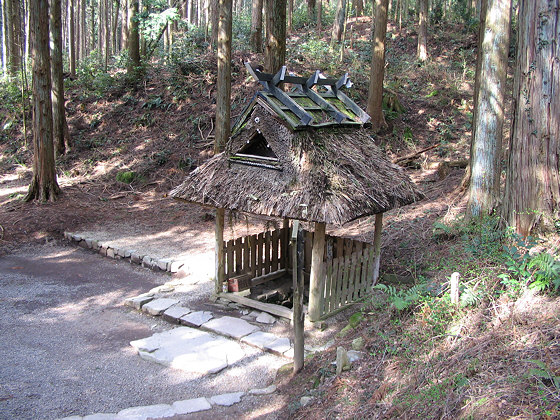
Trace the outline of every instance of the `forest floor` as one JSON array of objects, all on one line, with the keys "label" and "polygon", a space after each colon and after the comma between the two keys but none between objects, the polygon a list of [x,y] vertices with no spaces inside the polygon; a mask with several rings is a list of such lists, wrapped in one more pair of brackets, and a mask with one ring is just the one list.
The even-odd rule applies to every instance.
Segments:
[{"label": "forest floor", "polygon": [[[119,231],[133,226],[151,232],[167,232],[173,239],[186,232],[202,233],[195,250],[189,242],[172,241],[173,246],[184,246],[187,253],[212,250],[213,215],[209,210],[173,201],[166,194],[212,154],[216,56],[201,49],[150,66],[142,83],[128,83],[122,73],[101,74],[87,67],[76,80],[69,80],[66,107],[73,148],[68,154],[57,158],[58,180],[63,192],[55,203],[22,202],[31,177],[32,150],[25,146],[18,114],[8,108],[0,136],[0,254],[15,252],[23,243],[60,240],[64,231],[100,229]],[[376,292],[365,303],[346,312],[348,316],[359,312],[363,320],[346,335],[337,338],[337,346],[351,347],[351,341],[362,336],[367,357],[338,377],[330,363],[335,358],[336,348],[308,360],[302,375],[279,377],[280,390],[291,402],[286,411],[291,418],[554,418],[560,415],[560,339],[558,299],[528,292],[520,296],[486,293],[472,307],[456,308],[443,299],[420,300],[414,308],[398,312],[384,293]],[[423,201],[389,212],[385,218],[382,258],[382,282],[396,286],[428,282],[434,290],[444,291],[452,271],[460,271],[469,287],[493,291],[501,286],[495,276],[501,268],[479,251],[497,241],[485,225],[474,232],[457,227],[466,202],[461,183],[469,149],[476,39],[475,31],[460,25],[432,28],[429,49],[432,59],[421,65],[415,61],[416,37],[414,30],[391,27],[388,34],[386,87],[404,108],[404,113],[387,106],[387,128],[373,137],[392,160],[431,146],[436,146],[406,163],[407,172],[427,196]],[[371,19],[352,20],[348,29],[350,43],[340,64],[328,49],[328,33],[295,32],[288,40],[288,70],[305,75],[316,69],[327,69],[330,77],[349,72],[355,87],[348,93],[365,109],[369,72]],[[233,69],[232,116],[238,116],[258,88],[242,67],[245,60],[262,63],[262,56],[236,50]],[[363,219],[333,230],[338,234],[372,242],[373,220]],[[226,235],[263,226],[263,220],[233,214]],[[301,396],[312,396],[312,403],[301,408]],[[121,182],[126,172],[133,182]],[[558,248],[557,237],[549,241]]]}]

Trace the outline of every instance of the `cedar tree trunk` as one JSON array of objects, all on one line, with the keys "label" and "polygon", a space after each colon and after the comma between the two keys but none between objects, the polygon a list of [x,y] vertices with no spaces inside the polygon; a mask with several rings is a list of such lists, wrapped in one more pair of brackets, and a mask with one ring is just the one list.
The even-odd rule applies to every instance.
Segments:
[{"label": "cedar tree trunk", "polygon": [[33,145],[34,149],[33,176],[25,201],[36,199],[43,201],[54,201],[60,191],[56,178],[54,149],[53,144],[53,131],[49,42],[49,23],[48,0],[35,0],[30,2],[30,20],[33,76],[32,80],[33,92],[32,108],[33,112]]},{"label": "cedar tree trunk", "polygon": [[502,146],[502,132],[504,116],[504,99],[509,47],[509,30],[511,18],[511,0],[488,0],[488,7],[486,15],[484,35],[482,42],[482,46],[480,70],[480,81],[477,104],[475,111],[477,124],[475,130],[470,161],[471,178],[469,188],[469,197],[467,207],[467,217],[479,217],[493,212],[499,200]]},{"label": "cedar tree trunk", "polygon": [[503,202],[503,217],[508,225],[512,226],[520,235],[526,235],[535,229],[560,231],[560,92],[560,7],[559,0],[521,0],[519,3],[518,52],[514,86],[514,118],[510,146],[505,192]]},{"label": "cedar tree trunk", "polygon": [[286,48],[286,0],[265,0],[266,6],[266,31],[265,70],[270,73],[274,74],[279,71],[285,62]]},{"label": "cedar tree trunk", "polygon": [[346,5],[346,0],[337,0],[336,10],[333,25],[331,37],[331,47],[336,43],[341,43],[342,35],[344,28]]},{"label": "cedar tree trunk", "polygon": [[419,0],[419,27],[418,36],[417,57],[419,61],[426,61],[428,57],[427,50],[427,29],[428,7],[428,0]]},{"label": "cedar tree trunk", "polygon": [[262,53],[262,18],[263,0],[252,0],[252,11],[251,28],[250,41],[253,52],[258,53]]},{"label": "cedar tree trunk", "polygon": [[52,50],[51,64],[52,80],[53,129],[53,137],[57,153],[60,155],[64,154],[70,147],[70,141],[69,132],[65,115],[64,87],[63,76],[62,39],[61,4],[61,0],[51,0],[51,28]]},{"label": "cedar tree trunk", "polygon": [[217,53],[218,71],[216,101],[216,130],[214,152],[217,153],[223,151],[230,134],[230,114],[231,108],[230,104],[231,98],[231,54],[232,32],[232,0],[219,0],[218,5],[219,20],[218,23],[218,49]]},{"label": "cedar tree trunk", "polygon": [[385,63],[385,45],[387,22],[388,0],[375,0],[376,10],[375,28],[374,35],[372,60],[370,76],[367,111],[371,118],[372,129],[377,131],[381,128],[386,126],[382,108],[383,94],[383,86]]},{"label": "cedar tree trunk", "polygon": [[129,5],[128,18],[128,27],[129,31],[128,38],[128,48],[129,58],[127,72],[129,74],[135,74],[140,66],[140,48],[138,23],[136,17],[138,15],[139,7],[138,0],[128,0]]}]

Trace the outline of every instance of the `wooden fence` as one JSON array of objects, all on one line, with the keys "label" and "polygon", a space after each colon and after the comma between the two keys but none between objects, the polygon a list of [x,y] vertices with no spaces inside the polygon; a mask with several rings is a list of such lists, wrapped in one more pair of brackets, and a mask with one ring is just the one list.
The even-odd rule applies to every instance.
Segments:
[{"label": "wooden fence", "polygon": [[[352,303],[364,297],[371,288],[373,282],[375,261],[374,249],[372,245],[359,241],[326,235],[324,258],[321,270],[320,318],[324,318]],[[242,276],[248,279],[272,279],[275,273],[285,274],[290,268],[291,245],[288,239],[289,230],[282,228],[272,231],[262,232],[256,235],[247,236],[224,242],[225,263],[224,261],[225,279]],[[313,232],[305,231],[304,266],[304,276],[308,282],[310,274],[313,237]]]}]

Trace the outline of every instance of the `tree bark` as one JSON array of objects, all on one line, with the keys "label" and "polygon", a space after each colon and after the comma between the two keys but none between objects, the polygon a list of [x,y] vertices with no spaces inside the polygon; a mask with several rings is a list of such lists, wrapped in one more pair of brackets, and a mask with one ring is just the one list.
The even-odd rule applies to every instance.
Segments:
[{"label": "tree bark", "polygon": [[385,63],[385,43],[387,24],[387,12],[388,0],[375,0],[376,12],[374,38],[371,70],[370,75],[370,82],[369,86],[367,111],[371,117],[372,129],[376,131],[387,125],[385,121],[382,108],[383,94],[383,86]]},{"label": "tree bark", "polygon": [[95,49],[95,10],[93,1],[91,1],[90,4],[90,32],[91,30],[90,37],[90,52],[93,52]]},{"label": "tree bark", "polygon": [[518,36],[518,51],[514,87],[514,118],[510,142],[503,210],[502,214],[506,223],[514,228],[520,234],[525,236],[535,230],[546,231],[560,230],[560,97],[558,93],[560,86],[560,73],[559,69],[560,55],[560,7],[558,0],[520,0],[519,5]]},{"label": "tree bark", "polygon": [[287,0],[287,32],[290,33],[293,31],[293,16],[294,4],[294,0]]},{"label": "tree bark", "polygon": [[30,17],[32,44],[33,88],[33,143],[34,149],[33,176],[25,201],[36,199],[43,201],[54,201],[60,191],[56,178],[54,149],[53,144],[53,131],[49,42],[49,25],[48,0],[35,0],[30,2]]},{"label": "tree bark", "polygon": [[509,29],[511,18],[511,0],[489,0],[485,23],[484,37],[482,44],[480,75],[480,85],[478,95],[478,105],[475,111],[477,123],[475,131],[470,164],[471,177],[469,189],[469,199],[467,205],[467,217],[481,217],[485,214],[491,214],[499,202],[499,193],[501,168],[502,134],[504,115],[504,99],[509,47]]},{"label": "tree bark", "polygon": [[267,34],[266,39],[265,62],[265,70],[270,73],[277,73],[285,63],[286,47],[286,0],[265,0],[266,6],[266,30]]},{"label": "tree bark", "polygon": [[316,1],[317,0],[307,0],[307,12],[308,20],[311,22],[313,22],[315,17]]},{"label": "tree bark", "polygon": [[418,60],[422,62],[426,61],[428,57],[427,48],[427,34],[428,4],[428,0],[419,0],[419,24],[418,37],[417,56]]},{"label": "tree bark", "polygon": [[262,42],[262,18],[263,0],[252,0],[251,32],[250,41],[253,52],[258,53],[262,53],[263,49]]},{"label": "tree bark", "polygon": [[337,4],[336,9],[331,36],[331,47],[336,43],[340,43],[341,42],[344,25],[346,17],[345,15],[346,7],[346,0],[337,0]]},{"label": "tree bark", "polygon": [[129,0],[122,0],[122,7],[123,7],[122,11],[121,34],[121,50],[128,48],[128,32],[129,34],[128,24],[129,18],[128,20],[129,6]]},{"label": "tree bark", "polygon": [[14,76],[20,68],[21,64],[21,51],[20,47],[21,37],[21,31],[20,0],[4,0],[6,3],[6,19],[7,49],[7,68],[9,76]]},{"label": "tree bark", "polygon": [[216,101],[216,130],[214,152],[217,153],[223,151],[230,134],[231,90],[231,53],[232,31],[232,0],[219,0],[218,42],[218,71]]},{"label": "tree bark", "polygon": [[128,0],[129,4],[128,19],[128,27],[129,29],[128,40],[129,58],[127,72],[130,75],[136,75],[137,71],[140,66],[139,34],[138,25],[136,18],[138,14],[138,0]]},{"label": "tree bark", "polygon": [[64,88],[63,75],[62,40],[61,0],[51,0],[51,16],[50,20],[51,24],[52,52],[51,60],[52,84],[53,127],[53,139],[57,153],[61,155],[67,152],[70,147],[70,138],[65,113]]}]

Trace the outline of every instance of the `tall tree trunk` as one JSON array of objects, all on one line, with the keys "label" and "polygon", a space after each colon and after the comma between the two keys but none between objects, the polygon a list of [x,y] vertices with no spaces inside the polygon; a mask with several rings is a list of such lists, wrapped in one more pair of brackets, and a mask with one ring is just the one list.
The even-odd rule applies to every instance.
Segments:
[{"label": "tall tree trunk", "polygon": [[7,25],[6,20],[6,1],[2,1],[0,5],[0,12],[2,15],[1,25],[2,27],[2,47],[1,45],[2,53],[2,70],[5,72],[7,68],[7,50],[6,43],[7,45],[6,32]]},{"label": "tall tree trunk", "polygon": [[63,154],[70,148],[70,141],[68,128],[65,115],[64,87],[63,76],[62,41],[61,0],[51,0],[51,16],[50,20],[51,26],[52,52],[51,60],[52,84],[53,128],[53,138],[56,150],[59,155]]},{"label": "tall tree trunk", "polygon": [[86,20],[87,22],[86,15],[86,0],[80,0],[80,6],[81,10],[80,19],[80,40],[81,58],[82,60],[86,58],[88,54],[87,47],[87,31]]},{"label": "tall tree trunk", "polygon": [[218,29],[218,0],[209,0],[209,17],[211,25],[210,40],[211,45],[214,47],[217,45]]},{"label": "tall tree trunk", "polygon": [[121,6],[121,2],[120,0],[116,0],[115,3],[114,13],[113,28],[112,35],[113,33],[113,52],[114,54],[118,53],[119,49],[120,43],[117,42],[118,38],[117,34],[118,34],[119,13]]},{"label": "tall tree trunk", "polygon": [[383,94],[383,86],[385,63],[385,44],[387,25],[387,12],[388,0],[375,0],[376,8],[376,12],[372,59],[368,97],[368,102],[367,111],[371,117],[372,130],[377,131],[381,128],[386,126],[382,108]]},{"label": "tall tree trunk", "polygon": [[417,56],[418,60],[422,62],[427,60],[428,56],[427,49],[427,33],[428,5],[428,0],[419,0],[418,7],[419,5],[419,24],[418,35]]},{"label": "tall tree trunk", "polygon": [[74,0],[69,0],[69,30],[70,62],[70,72],[73,77],[75,77],[76,71],[76,48],[75,29],[74,4]]},{"label": "tall tree trunk", "polygon": [[96,42],[95,31],[95,11],[94,4],[93,0],[90,0],[90,32],[91,30],[90,36],[91,34],[90,41],[90,52],[93,52],[95,49]]},{"label": "tall tree trunk", "polygon": [[217,63],[218,65],[217,86],[216,101],[216,130],[214,152],[218,153],[224,150],[225,146],[230,134],[231,90],[231,53],[232,31],[232,0],[219,0],[218,5],[219,16],[218,27]]},{"label": "tall tree trunk", "polygon": [[362,16],[363,14],[363,0],[353,0],[353,8],[355,11],[356,16]]},{"label": "tall tree trunk", "polygon": [[266,8],[266,31],[265,70],[270,73],[277,73],[285,63],[286,49],[286,0],[265,0]]},{"label": "tall tree trunk", "polygon": [[127,73],[130,75],[136,74],[140,64],[139,34],[138,23],[136,17],[138,14],[138,0],[128,0],[129,5],[128,18],[129,18],[128,25],[129,30],[128,39],[128,49],[129,57],[127,69]]},{"label": "tall tree trunk", "polygon": [[480,83],[478,95],[478,105],[475,111],[477,120],[470,162],[471,177],[469,189],[469,198],[467,206],[467,217],[480,217],[485,214],[490,214],[495,208],[499,200],[499,189],[501,169],[502,141],[502,131],[504,116],[504,102],[509,46],[509,29],[511,18],[511,0],[489,0],[486,16],[484,36],[482,44],[480,75]]},{"label": "tall tree trunk", "polygon": [[320,36],[323,28],[322,25],[322,17],[323,13],[322,2],[324,0],[318,0],[317,5],[317,31],[320,38]]},{"label": "tall tree trunk", "polygon": [[21,64],[21,48],[20,50],[21,35],[20,0],[4,0],[6,3],[6,20],[7,48],[7,69],[9,75],[14,76],[20,68]]},{"label": "tall tree trunk", "polygon": [[122,13],[121,34],[121,50],[128,48],[128,36],[129,30],[128,25],[129,17],[128,19],[129,7],[129,0],[123,0],[122,3],[123,9]]},{"label": "tall tree trunk", "polygon": [[289,34],[293,31],[293,16],[294,4],[294,0],[287,0],[287,30]]},{"label": "tall tree trunk", "polygon": [[[105,0],[104,15],[104,70],[107,71],[108,67],[108,62],[110,54],[111,54],[110,49],[111,42],[110,41],[111,37],[110,28],[110,19],[111,15],[109,9],[111,2],[110,0]],[[75,0],[71,0],[72,2]]]},{"label": "tall tree trunk", "polygon": [[535,229],[543,231],[560,230],[560,119],[560,73],[558,67],[560,59],[560,6],[558,0],[520,0],[519,5],[518,36],[518,52],[514,86],[514,118],[510,142],[503,210],[503,217],[506,223],[514,228],[520,235],[526,235]]},{"label": "tall tree trunk", "polygon": [[99,0],[98,6],[98,28],[97,32],[98,36],[97,40],[98,58],[99,65],[102,66],[103,60],[103,55],[104,37],[103,39],[104,31],[104,27],[103,23],[104,13],[105,0]]},{"label": "tall tree trunk", "polygon": [[251,32],[250,39],[251,45],[253,52],[258,53],[262,53],[262,18],[263,0],[252,0],[252,7]]},{"label": "tall tree trunk", "polygon": [[[477,56],[474,85],[473,106],[474,111],[478,108],[478,99],[480,88],[480,83],[482,58],[482,42],[484,38],[485,21],[486,17],[487,0],[482,0],[481,6],[477,46]],[[472,130],[470,150],[469,156],[472,157],[474,154],[474,139],[477,123],[477,114],[475,111],[472,118]],[[466,170],[461,184],[462,188],[466,188],[469,186],[471,177],[471,167],[470,163]]]},{"label": "tall tree trunk", "polygon": [[33,176],[25,201],[36,199],[43,201],[54,201],[60,191],[56,178],[54,149],[53,144],[53,127],[51,93],[51,82],[49,44],[49,25],[48,0],[35,0],[30,2],[30,15],[32,46],[33,76],[33,108],[33,143],[34,149]]},{"label": "tall tree trunk", "polygon": [[344,29],[344,25],[346,17],[345,15],[346,7],[346,0],[337,0],[335,16],[333,23],[331,38],[331,46],[334,46],[335,43],[340,43],[342,38],[342,34]]},{"label": "tall tree trunk", "polygon": [[316,19],[315,18],[316,0],[307,0],[307,11],[308,19],[311,23],[312,22]]}]

